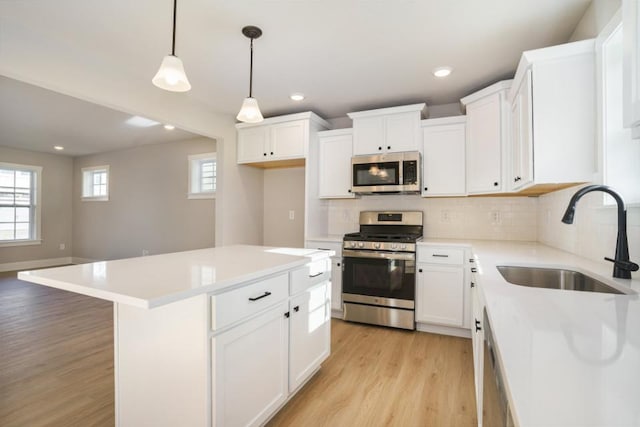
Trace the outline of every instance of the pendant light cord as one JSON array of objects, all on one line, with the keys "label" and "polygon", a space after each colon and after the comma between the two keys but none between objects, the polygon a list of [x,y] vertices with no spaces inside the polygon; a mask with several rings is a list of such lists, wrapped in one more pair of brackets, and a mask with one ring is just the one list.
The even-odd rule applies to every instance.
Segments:
[{"label": "pendant light cord", "polygon": [[177,0],[174,0],[173,19],[173,27],[172,46],[172,56],[175,56],[175,48],[176,28],[176,16],[177,4]]},{"label": "pendant light cord", "polygon": [[250,83],[249,98],[253,97],[252,96],[252,79],[253,59],[253,38],[251,38],[250,47]]}]

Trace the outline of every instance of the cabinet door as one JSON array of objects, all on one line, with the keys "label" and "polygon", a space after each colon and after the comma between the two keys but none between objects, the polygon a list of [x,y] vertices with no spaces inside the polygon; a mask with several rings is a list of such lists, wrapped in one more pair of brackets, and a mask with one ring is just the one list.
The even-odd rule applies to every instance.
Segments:
[{"label": "cabinet door", "polygon": [[[483,307],[480,300],[477,284],[472,290],[471,294],[472,302],[473,322],[471,331],[473,352],[474,370],[474,379],[476,400],[478,421],[481,421],[482,413],[482,398],[483,382],[484,336],[482,327],[483,315]],[[472,280],[475,281],[475,276]]]},{"label": "cabinet door", "polygon": [[416,294],[416,322],[431,323],[459,327],[463,327],[464,309],[464,271],[462,267],[435,266],[424,264],[418,264],[418,274]]},{"label": "cabinet door", "polygon": [[531,71],[529,69],[522,80],[511,106],[512,122],[512,174],[513,178],[512,187],[513,190],[518,190],[533,182],[533,144],[532,89]]},{"label": "cabinet door", "polygon": [[353,120],[353,155],[377,154],[382,153],[385,147],[384,134],[384,117],[365,117],[363,118],[358,118]]},{"label": "cabinet door", "polygon": [[237,134],[238,139],[237,144],[237,162],[240,163],[256,162],[265,161],[268,155],[267,151],[269,134],[267,126],[256,126],[258,127],[253,127],[238,129]]},{"label": "cabinet door", "polygon": [[288,395],[287,379],[288,373],[288,353],[289,319],[284,316],[288,309],[287,302],[283,302],[269,311],[217,336],[212,339],[212,382],[214,386],[213,395],[212,418],[217,426],[255,426],[263,424],[286,399]]},{"label": "cabinet door", "polygon": [[305,156],[304,147],[304,142],[307,138],[307,132],[306,121],[302,120],[281,123],[270,126],[270,133],[269,150],[268,154],[270,160],[286,158],[302,158]]},{"label": "cabinet door", "polygon": [[420,130],[420,115],[416,112],[410,112],[406,113],[401,113],[385,116],[384,130],[383,151],[392,152],[396,152],[415,151],[419,150],[419,144],[421,135]]},{"label": "cabinet door", "polygon": [[310,288],[306,291],[291,298],[290,303],[290,335],[289,376],[289,391],[293,392],[317,369],[330,353],[330,333],[331,329],[330,322],[331,318],[330,295],[330,283],[325,281]]},{"label": "cabinet door", "polygon": [[343,310],[342,303],[342,258],[332,258],[331,283],[331,306],[332,310],[341,311]]},{"label": "cabinet door", "polygon": [[423,128],[423,179],[424,183],[422,196],[440,196],[465,195],[465,123],[441,125],[430,126]]},{"label": "cabinet door", "polygon": [[337,136],[320,137],[318,142],[319,146],[319,198],[351,198],[355,197],[351,192],[351,160],[353,147],[352,144],[352,135],[341,135]]},{"label": "cabinet door", "polygon": [[501,187],[502,155],[502,102],[500,93],[497,93],[472,103],[467,106],[467,161],[466,165],[467,175],[467,189],[470,194],[494,193],[500,191]]}]

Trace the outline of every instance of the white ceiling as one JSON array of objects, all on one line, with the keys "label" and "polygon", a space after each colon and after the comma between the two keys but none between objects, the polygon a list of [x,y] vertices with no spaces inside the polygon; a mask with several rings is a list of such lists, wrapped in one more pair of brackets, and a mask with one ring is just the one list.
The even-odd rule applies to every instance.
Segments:
[{"label": "white ceiling", "polygon": [[[265,116],[311,110],[326,118],[344,117],[346,112],[426,101],[428,105],[451,103],[472,92],[498,80],[512,77],[522,51],[567,42],[591,0],[178,0],[177,54],[183,61],[193,89],[185,94],[172,94],[206,106],[212,111],[235,115],[248,91],[249,41],[240,32],[244,25],[256,25],[262,28],[264,35],[255,41],[254,72],[254,93]],[[79,82],[77,91],[98,80],[96,70],[114,86],[142,93],[148,98],[160,97],[150,81],[171,44],[171,0],[60,0],[52,1],[0,1],[0,68],[8,69],[15,64],[18,71],[39,67],[41,73],[71,74]],[[437,79],[431,74],[432,68],[444,65],[453,66],[454,72],[448,79]],[[291,92],[302,92],[308,97],[300,104],[288,99]]]},{"label": "white ceiling", "polygon": [[[75,156],[134,147],[145,144],[169,142],[191,139],[199,136],[177,129],[168,131],[160,124],[148,127],[137,127],[126,123],[132,116],[127,114],[38,87],[0,76],[0,145],[16,148]],[[64,146],[64,150],[59,152],[54,149],[54,145]]]}]

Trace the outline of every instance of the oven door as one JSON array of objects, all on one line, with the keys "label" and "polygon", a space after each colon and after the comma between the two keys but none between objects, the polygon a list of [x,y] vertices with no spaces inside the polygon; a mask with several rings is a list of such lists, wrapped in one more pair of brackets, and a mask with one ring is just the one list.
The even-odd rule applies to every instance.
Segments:
[{"label": "oven door", "polygon": [[343,270],[342,274],[343,298],[345,302],[369,303],[373,304],[414,309],[415,294],[415,253],[398,252],[343,250]]}]

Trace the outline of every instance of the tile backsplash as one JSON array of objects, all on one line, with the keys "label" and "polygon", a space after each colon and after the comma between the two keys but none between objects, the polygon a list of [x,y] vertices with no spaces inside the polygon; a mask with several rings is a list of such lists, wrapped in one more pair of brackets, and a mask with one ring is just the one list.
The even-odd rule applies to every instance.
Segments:
[{"label": "tile backsplash", "polygon": [[366,196],[356,199],[329,201],[329,234],[339,235],[358,230],[359,211],[368,210],[418,210],[424,212],[424,238],[478,239],[535,241],[538,233],[537,226],[538,217],[537,213],[538,199],[526,197],[472,197],[450,198],[423,198],[418,195],[388,195],[386,196]]}]

